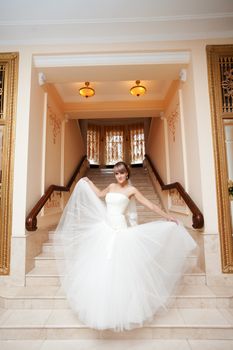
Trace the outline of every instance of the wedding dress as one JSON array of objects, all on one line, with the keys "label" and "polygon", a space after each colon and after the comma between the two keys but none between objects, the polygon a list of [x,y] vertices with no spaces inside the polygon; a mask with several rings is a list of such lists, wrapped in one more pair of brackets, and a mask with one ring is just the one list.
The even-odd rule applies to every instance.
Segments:
[{"label": "wedding dress", "polygon": [[143,325],[144,321],[151,319],[161,307],[165,306],[184,270],[185,259],[191,250],[195,248],[196,244],[184,227],[173,222],[167,221],[157,221],[139,225],[136,224],[136,215],[134,202],[122,193],[111,192],[106,195],[105,202],[96,196],[88,183],[81,179],[76,186],[64,211],[54,236],[61,242],[63,256],[58,257],[61,280],[70,306],[78,315],[79,319],[88,326],[98,329],[112,329],[116,331],[138,327]]}]

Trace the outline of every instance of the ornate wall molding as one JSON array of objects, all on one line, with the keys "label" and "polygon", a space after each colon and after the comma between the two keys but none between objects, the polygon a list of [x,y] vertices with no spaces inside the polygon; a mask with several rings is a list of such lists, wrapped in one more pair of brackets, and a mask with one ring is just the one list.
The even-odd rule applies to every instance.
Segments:
[{"label": "ornate wall molding", "polygon": [[61,133],[61,120],[52,109],[49,105],[48,108],[48,115],[49,123],[51,126],[52,127],[53,143],[56,144],[56,140],[57,136]]},{"label": "ornate wall molding", "polygon": [[172,135],[173,142],[175,142],[176,132],[176,126],[178,121],[180,117],[179,108],[179,103],[177,103],[175,109],[169,114],[167,118],[168,122],[168,126],[170,131]]},{"label": "ornate wall molding", "polygon": [[225,113],[232,113],[233,111],[233,55],[231,56],[223,56],[219,57],[219,62],[220,74],[222,93],[222,112]]},{"label": "ornate wall molding", "polygon": [[188,207],[180,194],[176,189],[171,189],[173,190],[169,190],[169,204],[168,206],[170,211],[188,215],[189,213]]},{"label": "ornate wall molding", "polygon": [[63,206],[63,194],[60,192],[53,192],[53,193],[49,199],[46,203],[44,207],[43,215],[47,215],[57,213],[61,211]]}]

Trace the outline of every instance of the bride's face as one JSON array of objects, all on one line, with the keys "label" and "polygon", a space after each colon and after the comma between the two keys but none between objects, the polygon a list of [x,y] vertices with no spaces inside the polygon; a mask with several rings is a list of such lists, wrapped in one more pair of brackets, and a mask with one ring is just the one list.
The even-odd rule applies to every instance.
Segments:
[{"label": "bride's face", "polygon": [[128,175],[129,174],[125,171],[121,171],[117,170],[115,172],[115,177],[118,183],[119,184],[123,184],[127,181]]}]

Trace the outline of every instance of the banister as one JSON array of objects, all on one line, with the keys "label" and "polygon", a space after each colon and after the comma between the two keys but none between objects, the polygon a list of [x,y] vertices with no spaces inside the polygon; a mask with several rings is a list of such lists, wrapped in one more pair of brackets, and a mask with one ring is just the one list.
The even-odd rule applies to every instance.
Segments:
[{"label": "banister", "polygon": [[204,219],[203,215],[200,210],[194,202],[189,195],[184,189],[182,185],[178,182],[176,182],[169,184],[165,185],[159,174],[148,155],[144,155],[147,160],[160,185],[162,190],[165,190],[176,189],[180,194],[192,213],[192,217],[193,225],[192,223],[193,228],[198,229],[199,229],[203,228],[204,224]]},{"label": "banister", "polygon": [[37,216],[43,207],[54,191],[64,192],[68,192],[70,189],[77,175],[78,174],[83,163],[86,158],[86,155],[81,158],[81,159],[73,173],[71,177],[66,186],[62,186],[51,184],[45,192],[43,196],[41,197],[33,208],[28,215],[26,219],[26,229],[29,231],[35,231],[37,228]]}]

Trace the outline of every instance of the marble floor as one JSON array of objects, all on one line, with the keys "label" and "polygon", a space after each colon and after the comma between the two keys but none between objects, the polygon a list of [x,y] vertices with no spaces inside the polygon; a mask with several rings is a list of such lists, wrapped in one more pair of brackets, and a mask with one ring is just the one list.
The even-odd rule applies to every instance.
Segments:
[{"label": "marble floor", "polygon": [[233,350],[233,340],[159,340],[154,340],[34,340],[26,340],[14,341],[10,340],[6,341],[0,341],[0,349],[3,350],[70,350]]}]

